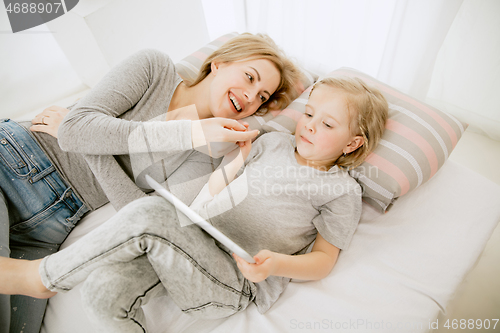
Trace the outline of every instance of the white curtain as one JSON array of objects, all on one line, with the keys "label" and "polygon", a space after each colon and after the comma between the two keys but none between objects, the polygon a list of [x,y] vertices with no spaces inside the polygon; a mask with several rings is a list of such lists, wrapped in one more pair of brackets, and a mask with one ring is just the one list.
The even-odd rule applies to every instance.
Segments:
[{"label": "white curtain", "polygon": [[[363,71],[400,90],[448,112],[469,123],[472,130],[480,131],[496,140],[500,139],[500,1],[495,0],[281,0],[204,0],[204,9],[211,8],[211,19],[207,21],[210,36],[229,31],[243,31],[267,33],[291,56],[307,69],[321,75],[340,67],[347,66]],[[216,4],[218,9],[215,14],[213,9]]]}]

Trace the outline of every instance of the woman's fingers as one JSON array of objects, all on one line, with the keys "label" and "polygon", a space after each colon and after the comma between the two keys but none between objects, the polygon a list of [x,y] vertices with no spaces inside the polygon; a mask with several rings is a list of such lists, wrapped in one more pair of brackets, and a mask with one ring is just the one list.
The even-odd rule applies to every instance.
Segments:
[{"label": "woman's fingers", "polygon": [[[259,132],[258,130],[248,131],[246,126],[233,119],[217,118],[212,118],[200,120],[192,121],[192,140],[193,148],[196,149],[213,157],[218,157],[222,156],[221,153],[226,153],[234,148],[236,143],[250,140],[256,137]],[[228,142],[233,144],[227,147],[222,143],[228,143]],[[225,149],[218,149],[219,146],[223,147]]]},{"label": "woman's fingers", "polygon": [[250,131],[243,132],[235,131],[231,131],[227,133],[226,134],[226,141],[235,142],[242,141],[246,141],[254,139],[259,134],[259,130],[252,130]]},{"label": "woman's fingers", "polygon": [[[236,131],[246,131],[248,126],[247,122],[241,121],[242,122],[233,119],[225,118],[213,118],[213,120],[215,120],[219,122],[221,126],[225,127],[229,129],[232,129]],[[247,126],[244,125],[246,124]]]},{"label": "woman's fingers", "polygon": [[38,114],[32,119],[32,124],[46,124],[46,120],[47,118],[51,118],[62,119],[69,111],[68,109],[58,106],[54,105],[48,107]]},{"label": "woman's fingers", "polygon": [[56,138],[57,138],[57,135],[58,127],[55,127],[47,125],[32,125],[30,128],[31,131],[36,132],[41,132],[46,133]]},{"label": "woman's fingers", "polygon": [[31,131],[38,132],[43,132],[51,135],[57,138],[57,134],[59,126],[62,122],[64,118],[69,111],[68,109],[58,106],[50,106],[42,111],[41,113],[36,115],[31,121],[33,125],[30,128]]}]

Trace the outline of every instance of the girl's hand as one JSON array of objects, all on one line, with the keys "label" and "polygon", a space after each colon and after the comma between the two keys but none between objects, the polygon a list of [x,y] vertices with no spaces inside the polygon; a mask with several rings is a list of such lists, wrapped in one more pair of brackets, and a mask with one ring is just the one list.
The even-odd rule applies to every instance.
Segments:
[{"label": "girl's hand", "polygon": [[[236,143],[239,145],[242,154],[243,160],[244,162],[248,156],[251,149],[252,141],[255,139],[254,138],[244,141],[240,141]],[[244,131],[248,131],[249,125],[249,124],[241,120],[237,120],[246,127],[246,130]]]},{"label": "girl's hand", "polygon": [[258,254],[253,257],[256,263],[254,264],[250,264],[240,257],[233,253],[233,257],[235,258],[238,267],[244,276],[246,278],[251,281],[255,283],[260,282],[264,280],[271,275],[273,275],[273,273],[276,269],[278,259],[277,258],[277,254],[268,250],[261,250]]},{"label": "girl's hand", "polygon": [[240,150],[244,162],[246,160],[251,150],[252,145],[252,141],[251,139],[243,142],[239,142]]},{"label": "girl's hand", "polygon": [[58,106],[50,106],[34,117],[32,120],[33,127],[32,125],[29,130],[36,132],[43,132],[57,138],[58,129],[64,118],[69,112],[69,110],[65,108]]}]

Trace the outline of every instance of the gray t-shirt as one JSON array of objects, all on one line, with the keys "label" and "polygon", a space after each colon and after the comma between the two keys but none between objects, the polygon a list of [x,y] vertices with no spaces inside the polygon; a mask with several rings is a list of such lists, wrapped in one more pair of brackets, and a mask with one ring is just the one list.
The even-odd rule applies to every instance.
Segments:
[{"label": "gray t-shirt", "polygon": [[192,152],[191,124],[188,120],[164,121],[173,94],[181,79],[177,74],[173,62],[166,54],[155,50],[143,50],[133,55],[115,67],[86,95],[76,103],[59,128],[58,142],[64,153],[57,146],[57,141],[47,135],[35,133],[42,146],[61,173],[74,188],[77,193],[90,208],[95,209],[107,202],[107,198],[117,210],[133,200],[143,197],[150,191],[142,179],[147,165],[149,173],[160,175],[165,179],[180,166]]},{"label": "gray t-shirt", "polygon": [[[38,141],[42,149],[46,154],[64,180],[71,186],[75,193],[86,206],[93,210],[97,209],[109,201],[85,160],[83,155],[69,152],[62,151],[58,144],[57,139],[47,133],[37,132],[30,132]],[[27,122],[20,122],[18,123],[28,129],[33,124],[29,121]]]},{"label": "gray t-shirt", "polygon": [[[341,249],[346,249],[357,227],[361,213],[361,186],[344,170],[335,165],[326,172],[298,164],[295,157],[295,140],[293,135],[274,132],[265,134],[256,140],[247,159],[242,173],[217,195],[202,207],[193,207],[205,218],[218,229],[252,255],[263,249],[286,254],[302,254],[314,240],[318,231],[327,242]],[[288,279],[271,277],[257,285],[258,291],[256,302],[260,312],[264,312],[270,307],[283,291]]]}]

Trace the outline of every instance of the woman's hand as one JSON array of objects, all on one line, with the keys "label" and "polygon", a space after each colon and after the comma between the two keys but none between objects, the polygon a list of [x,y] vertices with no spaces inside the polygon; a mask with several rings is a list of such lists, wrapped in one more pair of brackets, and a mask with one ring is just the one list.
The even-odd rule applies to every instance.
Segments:
[{"label": "woman's hand", "polygon": [[266,250],[261,250],[258,254],[253,257],[256,263],[254,264],[250,264],[240,257],[233,253],[233,257],[235,258],[238,267],[244,276],[246,278],[251,281],[255,283],[261,282],[274,273],[276,270],[278,260],[277,255],[279,254]]},{"label": "woman's hand", "polygon": [[58,129],[64,118],[69,111],[68,109],[58,106],[50,106],[37,115],[32,119],[32,124],[33,124],[30,128],[31,131],[38,132],[43,132],[57,138]]},{"label": "woman's hand", "polygon": [[211,118],[207,119],[192,121],[192,138],[193,148],[214,157],[220,157],[227,153],[235,148],[235,144],[239,142],[244,142],[255,138],[259,132],[258,130],[247,131],[247,127],[236,120],[224,118]]}]

